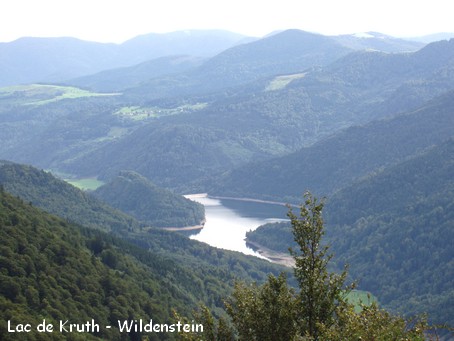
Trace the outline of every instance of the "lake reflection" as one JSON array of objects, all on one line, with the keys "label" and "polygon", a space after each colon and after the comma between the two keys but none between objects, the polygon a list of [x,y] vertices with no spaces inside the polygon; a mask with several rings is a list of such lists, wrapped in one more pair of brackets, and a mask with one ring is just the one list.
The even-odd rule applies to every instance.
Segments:
[{"label": "lake reflection", "polygon": [[192,200],[199,202],[205,206],[206,220],[204,228],[197,234],[189,238],[204,242],[212,246],[224,249],[242,252],[243,254],[254,255],[263,258],[256,252],[246,246],[245,238],[248,231],[254,230],[261,225],[269,222],[280,221],[286,218],[287,208],[284,206],[261,203],[239,201],[228,199],[215,199],[200,195],[192,195],[187,197]]}]

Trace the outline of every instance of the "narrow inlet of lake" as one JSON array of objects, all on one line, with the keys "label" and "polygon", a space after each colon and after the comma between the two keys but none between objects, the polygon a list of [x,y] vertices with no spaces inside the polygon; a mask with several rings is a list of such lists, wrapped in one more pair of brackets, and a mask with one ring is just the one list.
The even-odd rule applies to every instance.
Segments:
[{"label": "narrow inlet of lake", "polygon": [[241,252],[248,255],[252,255],[263,258],[259,253],[246,246],[246,232],[254,230],[261,225],[271,222],[281,221],[286,219],[287,207],[280,205],[243,201],[231,199],[217,199],[211,198],[206,195],[189,195],[185,197],[205,205],[206,222],[203,229],[198,233],[189,238],[194,239],[206,243],[212,246],[224,249]]}]

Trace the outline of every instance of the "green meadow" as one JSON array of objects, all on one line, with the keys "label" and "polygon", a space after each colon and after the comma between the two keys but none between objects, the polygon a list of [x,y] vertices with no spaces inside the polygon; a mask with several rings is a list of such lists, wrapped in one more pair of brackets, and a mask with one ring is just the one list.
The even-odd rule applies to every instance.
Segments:
[{"label": "green meadow", "polygon": [[114,93],[97,93],[69,86],[65,86],[42,84],[32,84],[30,85],[22,85],[0,88],[0,100],[5,101],[19,103],[25,105],[42,105],[66,99],[74,99],[86,97],[113,96],[120,94]]},{"label": "green meadow", "polygon": [[96,189],[104,184],[104,182],[99,180],[95,178],[82,178],[80,179],[65,179],[65,181],[78,188],[82,190],[96,190]]}]

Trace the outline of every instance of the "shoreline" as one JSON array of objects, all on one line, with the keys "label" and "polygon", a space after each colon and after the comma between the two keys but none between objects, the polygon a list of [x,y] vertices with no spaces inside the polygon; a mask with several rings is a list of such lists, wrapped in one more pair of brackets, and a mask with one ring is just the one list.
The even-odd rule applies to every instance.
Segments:
[{"label": "shoreline", "polygon": [[289,254],[278,252],[265,247],[263,245],[253,242],[251,242],[246,239],[246,245],[273,263],[283,265],[287,267],[292,268],[295,266],[295,262],[292,256]]},{"label": "shoreline", "polygon": [[160,229],[168,231],[187,231],[202,230],[204,227],[204,225],[194,225],[194,226],[176,227],[162,227],[158,229]]},{"label": "shoreline", "polygon": [[212,196],[208,194],[206,196],[209,198],[221,200],[234,200],[238,201],[251,202],[267,204],[285,206],[289,206],[287,205],[294,206],[292,205],[287,203],[275,201],[264,200],[260,199],[246,198],[230,197],[218,196]]}]

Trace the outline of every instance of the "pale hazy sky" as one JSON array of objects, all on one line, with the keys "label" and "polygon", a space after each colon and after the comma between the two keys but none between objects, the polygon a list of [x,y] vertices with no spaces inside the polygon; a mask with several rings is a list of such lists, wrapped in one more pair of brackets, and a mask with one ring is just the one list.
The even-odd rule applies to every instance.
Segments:
[{"label": "pale hazy sky", "polygon": [[454,32],[453,8],[454,4],[453,0],[297,0],[109,0],[0,0],[0,42],[11,41],[23,36],[46,37],[70,36],[86,40],[105,42],[122,42],[137,35],[155,32],[160,33],[191,29],[222,29],[253,36],[262,36],[276,30],[295,28],[327,35],[331,35],[373,31],[400,37],[418,36],[441,32]]}]

